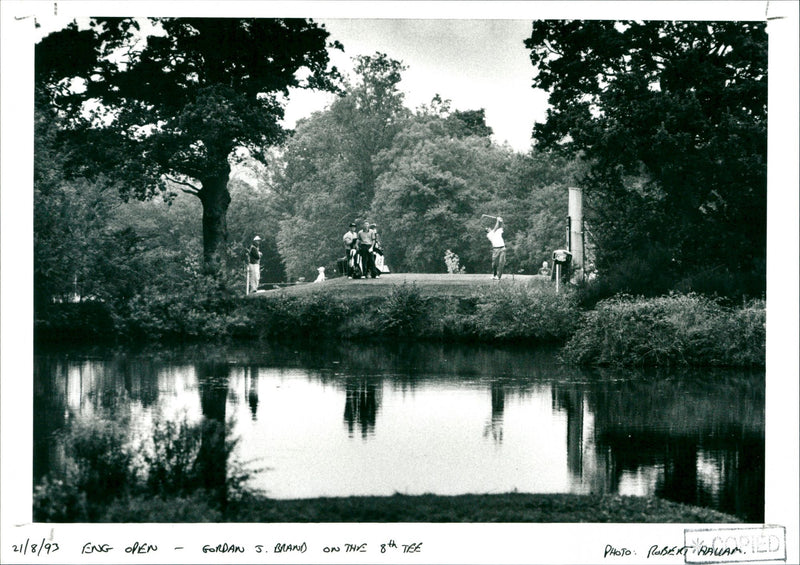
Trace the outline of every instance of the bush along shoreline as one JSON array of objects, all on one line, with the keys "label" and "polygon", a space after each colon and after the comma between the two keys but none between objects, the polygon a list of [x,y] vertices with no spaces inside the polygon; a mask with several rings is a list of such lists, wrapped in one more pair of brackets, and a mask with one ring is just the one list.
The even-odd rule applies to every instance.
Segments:
[{"label": "bush along shoreline", "polygon": [[764,300],[751,300],[738,307],[727,307],[712,299],[694,294],[670,294],[666,296],[647,299],[621,295],[599,302],[594,309],[584,313],[576,331],[562,349],[561,360],[582,365],[613,366],[682,366],[765,367],[766,311]]},{"label": "bush along shoreline", "polygon": [[140,294],[124,302],[93,302],[48,305],[35,319],[35,340],[40,343],[148,342],[175,343],[222,340],[427,340],[561,345],[561,361],[572,364],[603,366],[684,366],[763,367],[765,363],[766,308],[764,299],[745,301],[736,306],[726,306],[722,301],[700,295],[675,293],[653,298],[620,295],[598,302],[591,310],[582,310],[576,291],[556,293],[552,287],[526,284],[483,285],[468,295],[424,294],[414,283],[394,285],[387,296],[344,295],[325,289],[297,296],[282,294],[252,299],[219,291]]}]

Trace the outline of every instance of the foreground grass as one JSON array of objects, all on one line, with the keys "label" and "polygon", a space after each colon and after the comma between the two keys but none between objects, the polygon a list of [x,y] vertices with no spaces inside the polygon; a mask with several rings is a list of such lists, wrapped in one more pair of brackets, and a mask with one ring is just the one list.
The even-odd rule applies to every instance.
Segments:
[{"label": "foreground grass", "polygon": [[254,496],[242,501],[229,511],[224,519],[234,522],[535,522],[686,523],[741,523],[739,518],[710,509],[681,504],[657,498],[603,495],[545,494],[509,494],[444,496],[432,495],[410,496],[397,494],[389,497],[361,497],[278,500]]},{"label": "foreground grass", "polygon": [[208,498],[199,493],[189,497],[145,498],[140,497],[115,501],[94,521],[110,523],[170,523],[224,522],[243,523],[408,523],[414,522],[437,523],[742,523],[740,518],[710,509],[672,502],[663,499],[608,495],[542,494],[518,494],[441,496],[431,495],[410,496],[406,495],[278,500],[248,493],[222,511],[208,503]]}]

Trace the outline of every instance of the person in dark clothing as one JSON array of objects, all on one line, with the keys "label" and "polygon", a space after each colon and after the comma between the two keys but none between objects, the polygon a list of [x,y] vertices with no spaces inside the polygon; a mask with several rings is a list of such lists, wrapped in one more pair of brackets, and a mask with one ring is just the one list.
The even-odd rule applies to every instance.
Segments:
[{"label": "person in dark clothing", "polygon": [[374,278],[380,278],[380,273],[376,267],[373,254],[374,250],[375,238],[374,233],[370,230],[367,222],[364,222],[362,228],[358,233],[358,252],[361,258],[362,262],[363,273],[365,278],[370,275]]}]

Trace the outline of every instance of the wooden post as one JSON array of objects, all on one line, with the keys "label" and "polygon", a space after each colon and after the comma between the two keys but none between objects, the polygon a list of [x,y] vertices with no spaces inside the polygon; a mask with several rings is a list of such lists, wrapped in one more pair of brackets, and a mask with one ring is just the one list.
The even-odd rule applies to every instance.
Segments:
[{"label": "wooden post", "polygon": [[249,295],[250,289],[249,290],[250,278],[250,273],[249,264],[246,264],[246,296]]}]

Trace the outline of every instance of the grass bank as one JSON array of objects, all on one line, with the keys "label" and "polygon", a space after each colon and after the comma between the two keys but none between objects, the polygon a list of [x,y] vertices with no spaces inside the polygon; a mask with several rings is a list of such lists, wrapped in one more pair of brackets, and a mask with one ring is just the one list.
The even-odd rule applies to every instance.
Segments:
[{"label": "grass bank", "polygon": [[36,335],[41,341],[120,339],[139,341],[187,341],[231,339],[314,340],[322,338],[367,340],[372,339],[474,340],[492,342],[562,343],[574,330],[580,314],[571,293],[557,293],[545,278],[532,276],[518,277],[493,283],[488,275],[393,275],[374,280],[335,279],[321,284],[303,284],[245,296],[216,292],[141,295],[119,304],[86,303],[53,305],[36,319]]},{"label": "grass bank", "polygon": [[565,345],[561,359],[571,364],[609,366],[693,366],[764,367],[765,361],[765,301],[756,299],[731,308],[714,299],[692,294],[675,294],[654,298],[618,296],[597,303],[590,311],[581,310],[577,293],[567,288],[558,293],[546,277],[518,276],[493,282],[489,275],[395,275],[373,280],[332,279],[321,284],[303,284],[245,295],[215,291],[139,295],[119,304],[105,303],[55,304],[37,315],[36,338],[45,341],[82,341],[117,340],[141,341],[272,340],[432,340]]},{"label": "grass bank", "polygon": [[741,522],[736,517],[709,509],[675,503],[665,499],[606,495],[541,494],[505,493],[501,494],[442,496],[429,494],[417,496],[401,495],[382,497],[323,498],[303,500],[280,500],[256,498],[233,510],[226,520],[240,522],[548,522],[693,523],[720,523]]}]

